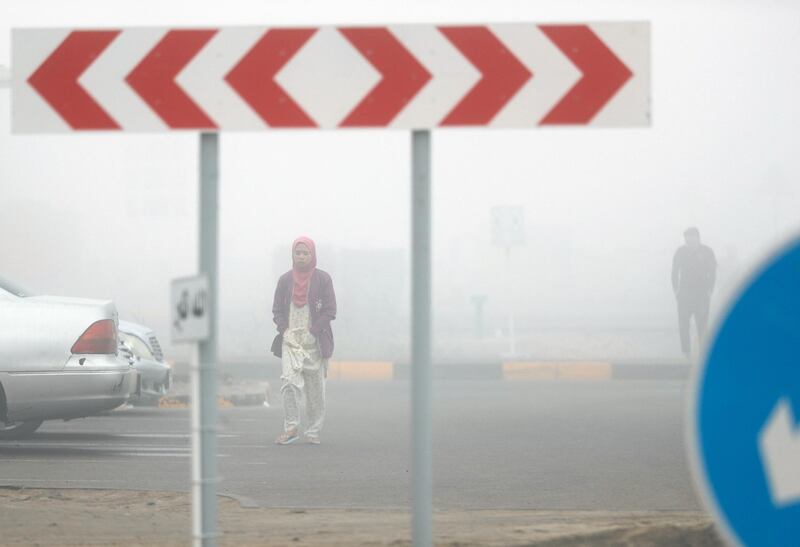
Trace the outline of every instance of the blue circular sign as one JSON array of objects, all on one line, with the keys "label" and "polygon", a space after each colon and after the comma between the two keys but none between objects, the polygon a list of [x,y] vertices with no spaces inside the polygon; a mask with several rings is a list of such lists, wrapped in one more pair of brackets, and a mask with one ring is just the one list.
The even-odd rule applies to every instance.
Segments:
[{"label": "blue circular sign", "polygon": [[693,411],[690,415],[690,444],[693,448],[695,473],[706,501],[730,540],[751,546],[800,545],[800,239],[772,257],[744,289],[718,330],[704,366],[695,371]]}]

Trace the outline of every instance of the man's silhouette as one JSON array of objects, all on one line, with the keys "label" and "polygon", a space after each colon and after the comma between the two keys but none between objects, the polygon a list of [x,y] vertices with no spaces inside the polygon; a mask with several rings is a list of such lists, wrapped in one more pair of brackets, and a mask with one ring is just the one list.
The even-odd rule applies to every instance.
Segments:
[{"label": "man's silhouette", "polygon": [[700,345],[706,335],[711,293],[715,285],[716,271],[716,260],[713,250],[700,242],[699,230],[695,227],[690,227],[684,232],[685,244],[678,248],[674,256],[672,271],[672,285],[677,301],[681,348],[684,355],[688,357],[691,351],[690,340],[690,318],[694,316]]}]

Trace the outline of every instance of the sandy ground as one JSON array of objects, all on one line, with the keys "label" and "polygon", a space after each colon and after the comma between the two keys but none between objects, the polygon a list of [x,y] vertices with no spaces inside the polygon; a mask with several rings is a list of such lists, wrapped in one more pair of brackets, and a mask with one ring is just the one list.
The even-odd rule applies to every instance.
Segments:
[{"label": "sandy ground", "polygon": [[[0,546],[37,545],[171,546],[190,544],[191,497],[185,493],[66,489],[25,489],[2,487],[0,491]],[[591,512],[482,510],[437,512],[434,517],[436,545],[452,547],[547,545],[715,546],[722,545],[707,514],[692,512],[639,512],[633,513]],[[238,546],[334,545],[349,546],[410,546],[409,514],[404,510],[320,509],[290,509],[244,508],[235,499],[219,497],[221,545]]]}]

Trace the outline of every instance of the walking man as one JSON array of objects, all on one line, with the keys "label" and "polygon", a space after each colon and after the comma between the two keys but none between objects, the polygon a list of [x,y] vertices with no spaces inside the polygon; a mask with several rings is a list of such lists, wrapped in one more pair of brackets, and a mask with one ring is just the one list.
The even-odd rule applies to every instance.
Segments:
[{"label": "walking man", "polygon": [[715,284],[716,276],[716,261],[713,249],[701,243],[699,231],[696,227],[690,227],[684,232],[685,244],[678,248],[673,258],[672,275],[672,285],[677,300],[680,337],[682,353],[688,358],[691,352],[690,339],[690,318],[694,316],[698,337],[698,341],[701,346],[706,335],[710,303],[710,296]]},{"label": "walking man", "polygon": [[291,444],[299,439],[300,411],[301,404],[305,401],[307,424],[305,435],[308,443],[318,445],[325,416],[325,379],[334,344],[330,322],[336,317],[336,300],[330,274],[316,268],[316,254],[314,242],[306,237],[299,237],[292,245],[292,269],[280,276],[274,296],[273,313],[278,332],[272,344],[272,352],[282,360],[281,389],[284,411],[284,432],[277,437],[275,444]]}]

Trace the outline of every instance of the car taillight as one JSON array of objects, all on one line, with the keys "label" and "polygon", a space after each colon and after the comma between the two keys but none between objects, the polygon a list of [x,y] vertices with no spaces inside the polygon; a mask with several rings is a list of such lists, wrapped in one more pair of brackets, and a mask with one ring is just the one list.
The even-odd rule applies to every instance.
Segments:
[{"label": "car taillight", "polygon": [[118,337],[117,328],[115,322],[110,319],[96,321],[82,334],[74,344],[71,349],[71,354],[116,354],[118,350]]}]

